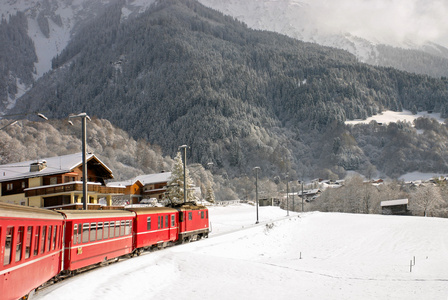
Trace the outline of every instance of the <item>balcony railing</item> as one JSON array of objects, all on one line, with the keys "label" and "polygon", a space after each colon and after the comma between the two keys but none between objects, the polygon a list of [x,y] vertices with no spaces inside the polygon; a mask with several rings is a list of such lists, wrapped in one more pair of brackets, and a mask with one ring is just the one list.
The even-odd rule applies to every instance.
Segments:
[{"label": "balcony railing", "polygon": [[[43,195],[60,194],[74,192],[78,192],[82,193],[83,187],[82,182],[70,182],[72,183],[67,183],[48,186],[44,186],[36,187],[25,189],[25,197],[41,196]],[[109,187],[103,186],[99,184],[93,183],[88,183],[87,187],[87,191],[92,193],[99,194],[124,194],[125,187]]]}]

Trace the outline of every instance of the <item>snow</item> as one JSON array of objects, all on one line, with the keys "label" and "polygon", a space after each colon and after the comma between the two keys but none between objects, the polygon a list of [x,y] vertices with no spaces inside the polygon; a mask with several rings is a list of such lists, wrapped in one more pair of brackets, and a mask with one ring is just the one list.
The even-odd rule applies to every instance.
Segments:
[{"label": "snow", "polygon": [[210,218],[213,231],[209,239],[150,253],[87,272],[38,292],[34,299],[241,299],[446,299],[448,295],[448,255],[448,237],[446,230],[448,223],[447,219],[400,216],[365,215],[311,212],[298,214],[292,212],[288,218],[285,211],[277,207],[259,207],[260,225],[255,225],[255,207],[242,204],[224,207],[210,207]]},{"label": "snow", "polygon": [[425,117],[437,119],[436,120],[441,123],[444,123],[444,120],[439,113],[418,112],[417,114],[413,114],[412,112],[407,110],[403,110],[402,112],[386,111],[382,113],[368,118],[364,120],[357,119],[355,120],[349,120],[345,122],[345,124],[352,125],[358,124],[362,123],[367,124],[374,120],[379,123],[386,124],[393,122],[404,121],[412,123],[416,119],[420,117]]}]

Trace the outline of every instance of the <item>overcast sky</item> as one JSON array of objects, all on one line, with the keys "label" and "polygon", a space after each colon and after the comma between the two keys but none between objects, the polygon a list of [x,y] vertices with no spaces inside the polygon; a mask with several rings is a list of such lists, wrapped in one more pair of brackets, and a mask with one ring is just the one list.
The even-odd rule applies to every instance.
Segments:
[{"label": "overcast sky", "polygon": [[448,48],[448,0],[296,0],[301,2],[305,2],[309,4],[320,24],[325,24],[328,29],[343,31],[347,31],[355,35],[371,39],[379,37],[391,43],[398,40],[398,43],[408,40],[419,43],[423,42],[427,40],[434,41]]}]

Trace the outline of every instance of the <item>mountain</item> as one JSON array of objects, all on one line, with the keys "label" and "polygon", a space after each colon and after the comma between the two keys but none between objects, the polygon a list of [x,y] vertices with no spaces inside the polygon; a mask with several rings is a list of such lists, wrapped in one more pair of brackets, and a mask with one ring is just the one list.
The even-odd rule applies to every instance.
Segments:
[{"label": "mountain", "polygon": [[440,32],[434,33],[437,29],[434,24],[445,24],[443,12],[448,10],[432,2],[418,3],[407,3],[407,10],[397,6],[398,4],[380,0],[364,2],[339,0],[335,1],[281,0],[249,0],[245,1],[225,0],[200,0],[201,3],[238,19],[254,29],[274,31],[297,39],[322,45],[346,50],[355,55],[360,61],[375,65],[391,67],[414,73],[425,74],[438,78],[448,76],[448,42],[437,36],[445,36],[446,28],[439,28]]},{"label": "mountain", "polygon": [[[173,156],[180,145],[189,144],[188,161],[205,165],[212,162],[217,171],[230,178],[251,173],[254,166],[261,166],[266,177],[289,173],[291,177],[328,175],[343,176],[346,170],[356,170],[365,173],[375,167],[382,174],[394,176],[413,170],[446,172],[448,167],[443,158],[448,154],[445,147],[437,147],[439,153],[435,157],[429,143],[420,148],[411,148],[417,160],[394,160],[396,155],[409,144],[401,142],[415,129],[406,124],[379,130],[369,127],[355,133],[364,140],[376,132],[374,147],[356,140],[350,128],[343,124],[346,119],[365,118],[386,109],[419,111],[430,110],[447,116],[447,81],[359,63],[355,57],[348,52],[304,42],[271,32],[250,29],[243,23],[191,0],[168,0],[159,2],[143,13],[129,16],[125,0],[112,4],[85,26],[79,29],[65,49],[52,60],[52,70],[40,78],[29,92],[19,99],[12,112],[43,110],[49,111],[52,118],[66,118],[70,113],[84,111],[90,115],[105,119],[126,131],[135,139],[146,139],[152,144],[160,145],[165,155]],[[425,140],[433,137],[432,133],[418,137]],[[388,166],[381,160],[382,154],[387,160]]]},{"label": "mountain", "polygon": [[37,1],[21,0],[5,0],[0,2],[1,21],[0,26],[0,36],[2,43],[0,47],[0,114],[13,107],[16,100],[32,87],[33,83],[44,74],[51,70],[51,60],[60,53],[66,47],[70,40],[80,29],[100,15],[104,13],[108,6],[114,3],[123,3],[123,18],[138,14],[155,1],[151,0],[144,1],[136,0],[106,0],[102,1],[80,0],[41,0]]}]

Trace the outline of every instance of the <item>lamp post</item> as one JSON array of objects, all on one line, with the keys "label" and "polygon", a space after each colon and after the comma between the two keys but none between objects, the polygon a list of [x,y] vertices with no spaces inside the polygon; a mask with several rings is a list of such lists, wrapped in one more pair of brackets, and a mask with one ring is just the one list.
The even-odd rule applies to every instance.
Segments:
[{"label": "lamp post", "polygon": [[256,223],[254,224],[258,224],[259,222],[258,205],[259,207],[258,192],[258,171],[260,170],[260,166],[259,168],[258,166],[254,168],[256,175]]},{"label": "lamp post", "polygon": [[[45,120],[48,120],[48,118],[44,115],[42,113],[36,112],[31,112],[33,113],[14,114],[10,115],[6,115],[0,116],[1,118],[8,117],[19,116],[36,115],[41,118]],[[19,120],[14,120],[2,127],[1,126],[0,130],[6,129],[5,128],[13,125],[17,123],[18,121]]]},{"label": "lamp post", "polygon": [[181,145],[183,146],[179,146],[178,149],[184,149],[183,169],[184,185],[184,203],[186,203],[187,197],[186,179],[186,150],[188,146],[186,145]]},{"label": "lamp post", "polygon": [[289,174],[287,174],[286,177],[287,183],[286,181],[287,189],[287,206],[286,204],[287,208],[287,216],[289,216]]},{"label": "lamp post", "polygon": [[[69,119],[71,118],[81,118],[82,120],[82,155],[83,177],[83,210],[87,210],[87,202],[88,204],[87,196],[88,198],[87,189],[87,172],[86,151],[86,119],[91,120],[89,116],[85,113],[81,113],[77,115],[73,115],[69,116]],[[69,120],[70,124],[73,125],[73,123]]]},{"label": "lamp post", "polygon": [[301,211],[304,212],[304,198],[303,183],[303,179],[302,177],[301,186],[301,196],[302,204]]}]

